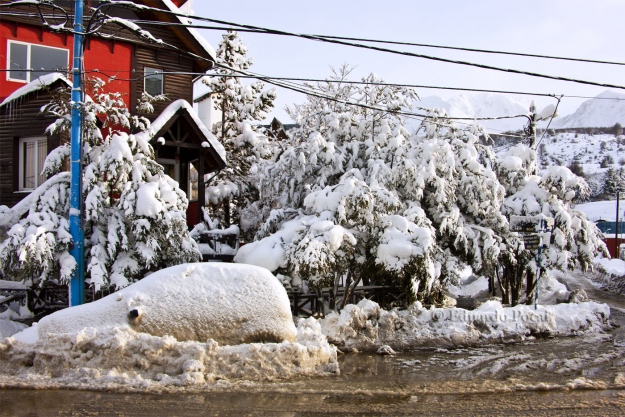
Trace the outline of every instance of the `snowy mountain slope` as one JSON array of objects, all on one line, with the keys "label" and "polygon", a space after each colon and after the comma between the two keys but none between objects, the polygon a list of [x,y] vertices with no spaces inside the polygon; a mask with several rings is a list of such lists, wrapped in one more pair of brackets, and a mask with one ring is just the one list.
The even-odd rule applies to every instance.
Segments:
[{"label": "snowy mountain slope", "polygon": [[[489,117],[508,116],[524,114],[528,112],[529,104],[522,100],[500,94],[484,93],[478,94],[463,94],[447,99],[442,99],[437,96],[431,96],[425,97],[414,103],[415,108],[435,108],[436,107],[445,109],[450,116],[455,117]],[[521,129],[527,122],[525,118],[516,118],[514,119],[508,119],[479,121],[480,124],[484,125],[487,129],[492,130],[496,133],[500,131],[515,131]],[[419,109],[415,110],[419,113]]]},{"label": "snowy mountain slope", "polygon": [[[573,161],[577,161],[582,169],[587,182],[591,188],[592,196],[601,191],[605,180],[605,175],[609,167],[620,169],[625,163],[625,139],[621,139],[622,144],[620,150],[615,136],[610,134],[598,134],[594,135],[577,133],[558,133],[554,135],[545,134],[537,149],[539,168],[544,169],[553,166],[565,166],[570,167]],[[513,144],[499,146],[495,145],[494,150],[499,155],[503,155]],[[607,157],[610,163],[604,164],[605,168],[601,168],[601,162]],[[541,133],[537,137],[540,142]]]},{"label": "snowy mountain slope", "polygon": [[554,119],[551,127],[556,128],[595,127],[609,127],[614,125],[618,122],[625,126],[625,94],[621,94],[613,91],[607,90],[594,98],[583,102],[579,108],[572,114],[561,118]]},{"label": "snowy mountain slope", "polygon": [[[489,93],[465,94],[446,99],[435,96],[424,97],[414,103],[415,110],[420,113],[419,108],[444,108],[451,117],[492,117],[524,114],[528,112],[530,99]],[[607,90],[594,98],[584,101],[578,109],[572,114],[555,118],[549,127],[553,128],[600,127],[610,127],[617,123],[625,124],[625,94]],[[524,118],[480,121],[481,124],[494,133],[502,131],[516,131],[522,129],[527,122]],[[543,128],[547,127],[547,122],[540,122],[539,127]]]},{"label": "snowy mountain slope", "polygon": [[545,167],[555,165],[560,165],[569,166],[575,159],[579,162],[587,175],[599,173],[603,174],[608,169],[600,167],[601,161],[607,156],[611,157],[612,162],[610,165],[615,168],[620,168],[620,161],[625,158],[625,151],[619,150],[614,135],[600,134],[602,135],[595,135],[568,133],[561,133],[554,136],[545,135],[538,153],[539,162],[541,167]]}]

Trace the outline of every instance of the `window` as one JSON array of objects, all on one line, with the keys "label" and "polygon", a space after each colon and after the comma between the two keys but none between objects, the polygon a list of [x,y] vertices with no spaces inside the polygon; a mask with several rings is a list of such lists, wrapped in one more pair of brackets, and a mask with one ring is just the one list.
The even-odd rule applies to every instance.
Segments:
[{"label": "window", "polygon": [[[188,189],[189,191],[187,196],[190,201],[198,201],[198,172],[193,163],[189,163],[189,184]],[[193,162],[197,164],[197,160]]]},{"label": "window", "polygon": [[47,179],[41,173],[47,154],[47,138],[43,137],[37,137],[33,138],[20,138],[19,143],[19,191],[26,191],[33,190],[43,183]]},{"label": "window", "polygon": [[[9,80],[18,81],[29,82],[41,76],[52,72],[66,70],[68,67],[69,55],[69,51],[65,49],[25,43],[19,42],[9,41],[8,46],[9,53],[8,60],[8,65],[9,71],[7,76]],[[34,71],[27,71],[31,69]]]},{"label": "window", "polygon": [[145,67],[144,70],[144,91],[153,96],[157,96],[163,94],[163,75],[162,70],[153,68]]}]

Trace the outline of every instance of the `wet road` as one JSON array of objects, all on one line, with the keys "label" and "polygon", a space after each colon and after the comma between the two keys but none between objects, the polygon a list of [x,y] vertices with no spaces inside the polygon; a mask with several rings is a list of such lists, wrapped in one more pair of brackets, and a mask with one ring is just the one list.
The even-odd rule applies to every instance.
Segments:
[{"label": "wet road", "polygon": [[477,415],[536,416],[617,416],[625,414],[625,392],[609,390],[540,393],[534,392],[487,394],[418,395],[406,396],[400,395],[360,394],[340,395],[313,393],[298,394],[278,393],[212,393],[189,395],[168,394],[160,395],[103,393],[75,391],[53,391],[1,390],[0,395],[0,416],[50,417],[55,416],[119,416],[130,417],[157,416],[180,417],[205,415],[224,416],[240,416],[253,415],[295,417],[306,416],[339,415],[343,416],[416,415],[432,416],[436,415],[457,416]]},{"label": "wet road", "polygon": [[303,378],[291,381],[225,384],[210,392],[197,392],[181,389],[156,394],[135,393],[5,389],[0,390],[0,416],[184,416],[207,415],[232,416],[256,415],[279,416],[360,415],[504,415],[508,416],[577,415],[625,415],[625,297],[598,289],[583,277],[579,275],[575,280],[565,279],[570,289],[584,288],[592,299],[610,304],[615,329],[607,333],[579,337],[532,339],[522,343],[493,345],[475,348],[425,350],[384,357],[372,354],[352,353],[340,358],[341,375],[336,377]]}]

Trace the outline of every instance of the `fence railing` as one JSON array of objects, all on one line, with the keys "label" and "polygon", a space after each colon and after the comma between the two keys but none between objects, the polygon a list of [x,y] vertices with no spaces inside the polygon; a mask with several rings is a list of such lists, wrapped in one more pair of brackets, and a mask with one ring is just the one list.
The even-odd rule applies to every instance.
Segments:
[{"label": "fence railing", "polygon": [[[8,307],[11,303],[18,302],[26,306],[36,316],[42,316],[68,307],[68,289],[66,285],[61,285],[46,281],[42,288],[5,288],[0,284],[0,306]],[[300,291],[288,291],[292,314],[297,317],[323,317],[331,311],[332,307],[342,305],[345,295],[345,288],[340,286],[334,294],[332,288],[325,288],[320,291],[304,293]],[[371,286],[362,286],[356,288],[349,296],[346,304],[356,304],[364,298],[370,299],[386,309],[397,307],[406,307],[407,301],[405,293],[395,287]],[[91,288],[86,288],[85,293],[86,302],[98,300],[114,292],[110,289],[106,288],[96,292]]]},{"label": "fence railing", "polygon": [[[332,310],[332,306],[337,306],[342,305],[345,295],[345,287],[339,287],[335,293],[333,293],[333,288],[323,288],[321,291],[304,293],[299,291],[289,291],[288,293],[291,304],[291,310],[293,315],[297,317],[323,317]],[[399,288],[395,287],[373,286],[362,286],[356,288],[349,296],[345,304],[356,304],[364,298],[370,299],[378,304],[385,309],[390,309],[396,307],[402,308],[407,306],[407,298],[405,293]]]}]

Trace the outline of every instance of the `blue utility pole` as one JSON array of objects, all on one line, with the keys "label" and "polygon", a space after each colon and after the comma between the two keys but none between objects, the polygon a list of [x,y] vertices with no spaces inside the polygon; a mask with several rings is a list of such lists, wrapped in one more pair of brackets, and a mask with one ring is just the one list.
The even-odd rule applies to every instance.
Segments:
[{"label": "blue utility pole", "polygon": [[72,277],[69,290],[69,306],[84,304],[84,235],[82,219],[82,111],[83,93],[82,89],[83,57],[83,0],[75,0],[74,30],[74,44],[73,48],[74,54],[72,70],[73,78],[73,86],[71,96],[72,105],[71,120],[71,177],[69,226],[73,241],[70,253],[75,259],[77,266]]}]

